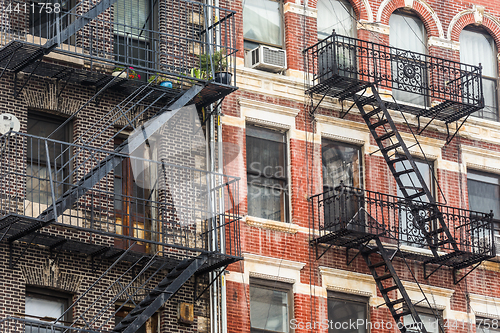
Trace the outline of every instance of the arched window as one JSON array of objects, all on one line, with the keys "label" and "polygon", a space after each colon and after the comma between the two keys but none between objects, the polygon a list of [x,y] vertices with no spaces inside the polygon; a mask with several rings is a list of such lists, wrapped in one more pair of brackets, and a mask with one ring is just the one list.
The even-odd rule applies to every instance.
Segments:
[{"label": "arched window", "polygon": [[337,34],[352,37],[356,37],[356,25],[355,14],[353,8],[348,1],[338,0],[318,0],[317,8],[318,12],[317,22],[318,34],[318,39],[322,40],[332,34],[332,30],[335,30]]},{"label": "arched window", "polygon": [[[403,50],[412,52],[412,54],[403,52],[395,51],[396,57],[391,66],[394,83],[393,86],[393,95],[396,100],[409,103],[425,106],[427,102],[425,87],[427,80],[427,72],[425,58],[414,54],[415,53],[426,54],[426,48],[427,36],[423,22],[417,17],[401,10],[397,10],[391,16],[389,21],[390,29],[389,41],[391,46]],[[415,75],[410,78],[405,75],[405,65],[413,66]]]},{"label": "arched window", "polygon": [[497,53],[497,49],[493,38],[485,31],[481,29],[466,27],[461,33],[459,37],[460,45],[460,62],[473,65],[482,65],[483,85],[483,90],[485,106],[482,110],[477,111],[474,115],[481,118],[498,121],[498,76],[497,61],[496,57]]}]

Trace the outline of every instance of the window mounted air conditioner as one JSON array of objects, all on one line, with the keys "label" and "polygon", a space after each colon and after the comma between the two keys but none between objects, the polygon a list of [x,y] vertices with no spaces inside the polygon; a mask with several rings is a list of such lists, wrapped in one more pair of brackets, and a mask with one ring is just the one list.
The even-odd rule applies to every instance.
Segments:
[{"label": "window mounted air conditioner", "polygon": [[263,70],[271,72],[279,72],[284,70],[287,68],[286,61],[286,51],[281,49],[261,45],[254,49],[249,52],[250,62],[250,66],[251,68]]}]

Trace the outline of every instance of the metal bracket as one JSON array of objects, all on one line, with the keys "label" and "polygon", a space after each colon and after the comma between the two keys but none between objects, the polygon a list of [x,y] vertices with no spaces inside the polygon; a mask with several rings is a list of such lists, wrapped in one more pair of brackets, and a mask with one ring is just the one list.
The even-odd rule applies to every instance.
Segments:
[{"label": "metal bracket", "polygon": [[[16,51],[22,47],[22,44],[15,49],[11,51],[10,57],[7,63],[3,69],[1,75],[0,73],[0,78],[2,78],[6,70],[9,66],[11,61],[12,61],[14,54],[15,56]],[[2,61],[7,57],[10,55],[7,55],[1,59],[0,60],[1,61]]]},{"label": "metal bracket", "polygon": [[[194,303],[200,299],[200,298],[209,288],[222,273],[226,270],[227,266],[227,265],[220,269],[219,271],[216,275],[210,282],[194,300]],[[193,296],[197,295],[196,294],[195,292]]]},{"label": "metal bracket", "polygon": [[14,256],[13,252],[14,248],[13,246],[13,242],[9,242],[9,248],[10,252],[9,257],[9,267],[10,269],[14,269],[16,265],[26,252],[31,246],[32,242],[34,241],[38,234],[38,233],[35,232],[29,241],[25,246],[18,258],[14,260]]},{"label": "metal bracket", "polygon": [[459,283],[471,273],[478,267],[483,263],[481,262],[479,262],[473,267],[465,274],[459,279],[457,281],[457,275],[458,269],[453,268],[453,280],[455,285]]},{"label": "metal bracket", "polygon": [[428,276],[427,273],[427,265],[430,263],[425,263],[424,261],[423,267],[424,275],[424,279],[426,279],[426,280],[431,276],[443,266],[443,264],[439,264],[438,267],[433,270],[432,271]]},{"label": "metal bracket", "polygon": [[17,90],[18,72],[15,72],[14,81],[14,98],[17,99],[17,98],[22,91],[30,80],[37,68],[41,62],[42,58],[41,57],[36,60],[36,64],[34,68],[31,72],[19,91],[19,93]]},{"label": "metal bracket", "polygon": [[358,251],[354,257],[349,261],[349,250],[351,249],[347,248],[346,249],[346,262],[347,266],[351,266],[350,265],[356,258],[361,252],[362,251]]}]

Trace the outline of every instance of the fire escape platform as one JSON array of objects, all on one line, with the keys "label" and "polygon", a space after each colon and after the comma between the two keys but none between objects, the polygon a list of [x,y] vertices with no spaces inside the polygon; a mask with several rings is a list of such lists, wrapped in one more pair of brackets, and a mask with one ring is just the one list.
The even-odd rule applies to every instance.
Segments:
[{"label": "fire escape platform", "polygon": [[[25,246],[29,244],[44,247],[51,251],[72,253],[72,254],[88,256],[94,260],[114,260],[125,253],[122,261],[129,262],[135,262],[149,253],[132,248],[128,253],[125,248],[120,248],[112,244],[117,241],[129,241],[127,246],[135,242],[144,242],[144,240],[110,233],[99,233],[102,237],[100,242],[96,240],[95,230],[90,231],[84,228],[80,228],[59,223],[53,223],[39,230],[29,233],[25,231],[45,222],[41,219],[15,214],[7,214],[0,219],[0,233],[4,241],[20,233],[27,233],[16,241]],[[184,249],[164,243],[156,244],[165,248],[157,258],[157,267],[162,265],[171,270],[187,258],[195,258],[202,254],[208,255],[208,261],[197,270],[199,274],[211,271],[243,259],[242,257],[215,252],[203,251],[196,251],[192,249]],[[81,233],[86,231],[86,235]]]},{"label": "fire escape platform", "polygon": [[315,94],[346,100],[353,100],[360,96],[369,86],[374,86],[388,90],[405,92],[406,97],[419,100],[418,105],[401,102],[397,103],[390,97],[384,98],[387,108],[401,111],[420,117],[441,120],[447,124],[463,118],[484,107],[483,93],[481,82],[481,67],[474,66],[400,49],[355,38],[333,34],[305,50],[309,74],[307,94]]},{"label": "fire escape platform", "polygon": [[[0,68],[5,68],[9,71],[13,72],[17,72],[21,71],[35,76],[60,80],[68,83],[80,85],[97,89],[101,89],[114,79],[116,80],[107,87],[112,91],[127,95],[133,93],[138,88],[147,84],[146,81],[116,77],[110,74],[112,68],[106,73],[93,70],[89,68],[57,62],[53,59],[37,61],[43,53],[43,47],[38,45],[22,41],[12,41],[0,50]],[[151,86],[155,89],[155,93],[150,96],[154,98],[159,96],[165,94],[163,98],[165,103],[173,102],[182,96],[192,85],[196,83],[204,85],[203,89],[189,104],[195,104],[200,107],[206,106],[218,101],[236,90],[236,86],[218,83],[214,81],[207,81],[190,79],[188,76],[180,76],[174,73],[162,72],[161,75],[169,79],[173,82],[179,82],[171,88],[168,88],[157,85]],[[56,49],[51,52],[64,54],[65,53]]]},{"label": "fire escape platform", "polygon": [[[312,197],[314,226],[315,232],[314,238],[310,241],[312,245],[335,246],[358,250],[364,245],[370,244],[372,240],[379,238],[387,248],[398,249],[394,256],[400,256],[426,264],[445,266],[457,269],[462,269],[495,257],[495,251],[493,239],[493,223],[491,214],[475,212],[459,208],[436,204],[444,219],[450,229],[458,247],[456,251],[449,243],[442,244],[440,237],[432,236],[432,241],[436,246],[439,256],[435,258],[429,249],[422,248],[426,243],[425,235],[417,227],[410,210],[412,206],[402,198],[371,191],[346,187],[340,187],[333,191],[328,191]],[[414,203],[420,207],[419,216],[430,216],[430,207],[419,202]],[[438,231],[432,231],[437,221],[427,221],[431,235],[437,235]]]}]

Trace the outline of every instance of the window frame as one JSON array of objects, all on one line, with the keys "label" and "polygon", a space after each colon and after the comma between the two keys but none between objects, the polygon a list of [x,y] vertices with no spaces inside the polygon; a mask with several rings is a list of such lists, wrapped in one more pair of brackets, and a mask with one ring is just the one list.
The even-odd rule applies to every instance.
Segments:
[{"label": "window frame", "polygon": [[[287,315],[288,317],[286,321],[287,325],[287,329],[286,333],[292,333],[295,331],[290,327],[290,323],[293,318],[294,310],[293,288],[293,284],[279,281],[274,281],[251,277],[249,283],[249,302],[250,306],[249,310],[251,311],[250,287],[255,287],[274,291],[278,291],[283,292],[287,294]],[[250,320],[250,333],[264,333],[279,332],[257,328],[252,327],[251,319]]]},{"label": "window frame", "polygon": [[[284,5],[283,0],[262,0],[265,1],[274,2],[278,3],[278,7],[280,20],[280,33],[281,45],[277,44],[269,43],[251,39],[245,37],[243,32],[244,48],[245,51],[249,51],[259,46],[259,45],[263,45],[285,50],[285,29],[286,31],[284,16],[284,11],[283,7]],[[245,45],[247,41],[252,44],[256,44],[256,47],[246,47]],[[244,20],[243,12],[244,6],[242,8],[242,20]]]},{"label": "window frame", "polygon": [[[281,181],[285,184],[282,189],[280,189],[283,204],[280,208],[283,212],[280,221],[266,217],[256,216],[248,214],[250,216],[285,223],[290,223],[290,210],[291,205],[290,185],[291,175],[290,177],[289,155],[290,155],[289,148],[289,143],[288,130],[272,128],[253,123],[248,124],[246,124],[245,133],[245,142],[246,154],[245,158],[246,166],[245,164],[247,181],[247,208],[249,212],[249,206],[250,198],[248,194],[250,176],[263,177],[277,181]],[[251,173],[248,163],[248,150],[247,148],[249,136],[257,139],[283,143],[283,158],[284,178],[268,177],[264,174],[259,176],[258,172]],[[283,141],[261,138],[256,136],[249,135],[247,129],[252,127],[260,130],[277,133],[283,136]],[[262,186],[265,188],[269,188],[271,186]]]},{"label": "window frame", "polygon": [[[491,60],[495,65],[497,73],[496,77],[487,76],[482,73],[482,78],[491,81],[495,82],[496,98],[496,114],[495,112],[496,119],[494,120],[487,118],[483,117],[483,112],[484,108],[474,112],[471,116],[482,119],[486,120],[500,122],[500,79],[498,61],[498,57],[497,57],[499,50],[498,46],[495,40],[491,34],[487,30],[482,27],[475,26],[470,24],[463,28],[461,32],[464,30],[478,34],[483,34],[481,35],[487,36],[492,39],[495,47],[494,53]],[[479,115],[473,115],[477,113]],[[486,57],[483,58],[486,59]]]},{"label": "window frame", "polygon": [[[36,295],[40,299],[50,300],[54,300],[58,301],[63,300],[64,308],[64,312],[72,305],[74,296],[72,293],[41,287],[38,286],[26,285],[25,290],[25,296],[32,294]],[[68,311],[62,320],[57,322],[63,324],[72,323],[73,318],[72,311]],[[26,314],[26,298],[25,301],[25,312]],[[31,314],[27,316],[32,316]]]},{"label": "window frame", "polygon": [[[474,169],[467,169],[467,175],[466,179],[467,183],[469,180],[469,174],[475,174],[481,176],[485,176],[493,178],[495,178],[498,180],[498,184],[495,184],[475,179],[470,179],[477,182],[479,182],[497,186],[500,193],[500,175],[493,173],[485,171],[482,171]],[[497,238],[500,239],[500,216],[495,216],[494,214],[493,219],[494,232],[494,236],[495,242]],[[470,207],[469,193],[468,184],[467,185],[467,194],[468,206],[469,210],[478,211]],[[489,213],[487,212],[482,212],[485,213]]]},{"label": "window frame", "polygon": [[329,317],[328,305],[328,301],[332,299],[333,300],[337,300],[354,304],[363,305],[365,306],[365,319],[364,317],[365,323],[365,333],[370,333],[370,326],[366,327],[366,325],[366,324],[370,322],[370,308],[369,304],[370,298],[369,296],[365,296],[345,293],[334,291],[329,290],[327,293],[327,313],[329,325],[328,332],[332,332],[335,331],[331,329],[331,323],[334,319]]},{"label": "window frame", "polygon": [[[428,41],[429,35],[426,28],[423,20],[413,10],[409,10],[404,8],[399,8],[394,11],[390,15],[389,19],[394,15],[405,17],[413,19],[417,19],[421,22],[423,29],[424,34],[422,42],[426,43],[424,44],[425,51],[423,54],[428,57]],[[396,99],[398,103],[420,106],[421,107],[430,107],[431,98],[428,90],[422,87],[422,93],[420,94],[409,91],[403,90],[396,88],[394,89],[398,92],[407,94],[420,95],[423,97],[423,105],[418,103],[409,102],[404,100],[394,98]],[[421,64],[420,68],[424,71],[422,79],[427,87],[430,80],[429,72],[425,63],[425,58],[423,62],[418,60],[410,59],[410,61],[417,64],[419,63]],[[391,75],[393,75],[393,65],[398,63],[391,61]],[[412,53],[421,53],[415,51],[409,50],[405,50]],[[403,56],[394,55],[395,57],[399,58]],[[396,84],[393,82],[392,87]],[[416,35],[412,31],[412,35]],[[394,95],[394,90],[391,94]]]},{"label": "window frame", "polygon": [[[443,310],[433,308],[429,308],[420,306],[415,306],[415,310],[419,314],[419,318],[421,314],[426,315],[435,316],[436,311],[439,317],[438,319],[440,324],[444,326],[444,323]],[[418,332],[416,331],[412,331],[409,327],[408,332],[409,333]],[[403,322],[404,324],[404,319],[412,315],[407,315],[403,317]],[[438,332],[440,332],[439,327],[438,328]]]}]

